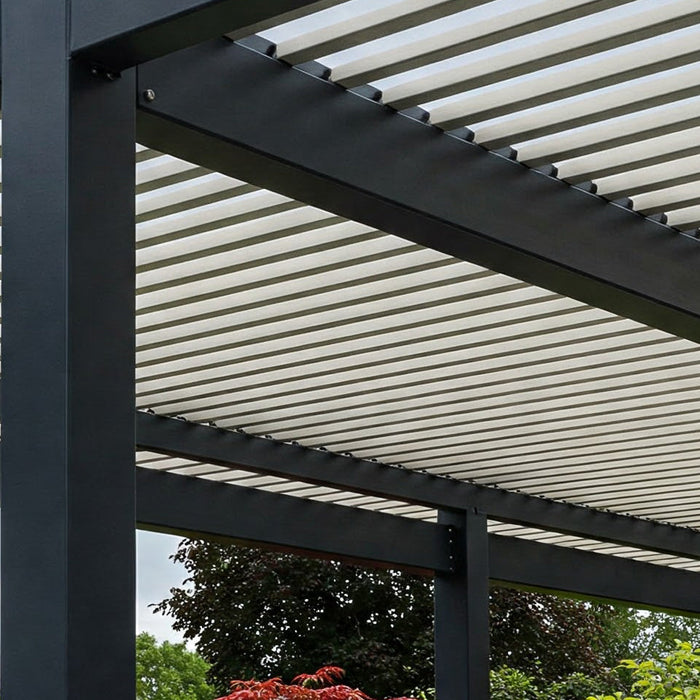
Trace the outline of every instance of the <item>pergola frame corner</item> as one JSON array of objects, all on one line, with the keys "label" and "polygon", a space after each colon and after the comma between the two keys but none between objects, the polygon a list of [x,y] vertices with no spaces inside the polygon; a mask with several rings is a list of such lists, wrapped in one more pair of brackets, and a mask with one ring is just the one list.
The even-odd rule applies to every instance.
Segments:
[{"label": "pergola frame corner", "polygon": [[[21,700],[40,667],[39,693],[62,700],[83,700],[107,693],[116,700],[134,699],[135,526],[183,535],[212,537],[431,575],[436,579],[436,682],[440,700],[485,700],[488,694],[488,580],[700,614],[695,573],[658,567],[633,561],[488,534],[487,518],[700,559],[700,534],[692,530],[452,480],[165,417],[134,412],[134,201],[133,152],[134,140],[457,257],[477,263],[695,341],[700,340],[700,308],[696,288],[700,248],[695,241],[651,220],[276,60],[219,35],[243,36],[281,16],[289,17],[330,5],[326,0],[151,0],[2,0],[3,179],[4,183],[2,459],[2,700]],[[134,467],[135,447],[159,453],[429,506],[439,512],[437,524]],[[674,275],[656,275],[659,265],[673,266]],[[432,187],[427,191],[421,177],[430,172]],[[550,235],[567,226],[569,236]]]}]

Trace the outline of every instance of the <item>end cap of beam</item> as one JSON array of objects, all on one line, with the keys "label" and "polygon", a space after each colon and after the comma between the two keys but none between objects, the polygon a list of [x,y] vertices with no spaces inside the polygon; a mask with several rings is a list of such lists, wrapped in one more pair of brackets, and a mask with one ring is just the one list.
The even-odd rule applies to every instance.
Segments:
[{"label": "end cap of beam", "polygon": [[429,123],[430,116],[429,112],[419,106],[415,106],[401,111],[399,113],[414,120],[419,121],[425,123]]},{"label": "end cap of beam", "polygon": [[258,35],[251,35],[251,36],[239,39],[236,40],[236,43],[259,53],[272,57],[276,57],[276,44]]},{"label": "end cap of beam", "polygon": [[475,137],[475,133],[467,127],[462,127],[445,133],[451,136],[460,140],[468,142],[473,142]]},{"label": "end cap of beam", "polygon": [[647,217],[650,221],[655,221],[662,224],[668,224],[668,217],[666,213],[662,212],[658,212]]},{"label": "end cap of beam", "polygon": [[375,102],[380,102],[383,94],[381,90],[371,85],[366,84],[348,89],[350,92]]},{"label": "end cap of beam", "polygon": [[548,163],[532,168],[534,171],[539,172],[547,176],[552,177],[558,177],[558,168],[554,164]]},{"label": "end cap of beam", "polygon": [[623,197],[612,200],[611,203],[624,208],[629,209],[633,209],[633,202],[631,198],[627,197]]},{"label": "end cap of beam", "polygon": [[294,68],[322,80],[329,80],[331,73],[331,69],[316,61],[310,61],[295,65]]},{"label": "end cap of beam", "polygon": [[511,146],[506,146],[498,149],[492,150],[492,153],[503,157],[510,160],[517,160],[517,150]]},{"label": "end cap of beam", "polygon": [[597,185],[591,181],[585,181],[583,182],[577,183],[573,186],[578,189],[588,193],[595,194],[597,191]]}]

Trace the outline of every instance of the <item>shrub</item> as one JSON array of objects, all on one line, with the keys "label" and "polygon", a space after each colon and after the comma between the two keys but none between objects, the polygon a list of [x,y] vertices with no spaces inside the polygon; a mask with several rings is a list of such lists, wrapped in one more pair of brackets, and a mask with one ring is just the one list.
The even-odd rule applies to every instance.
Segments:
[{"label": "shrub", "polygon": [[[217,700],[373,700],[369,696],[360,690],[336,683],[344,676],[343,668],[328,666],[318,669],[314,674],[300,674],[293,679],[291,685],[284,684],[280,678],[272,678],[265,681],[250,680],[246,681],[240,680],[231,681],[231,693]],[[412,698],[393,698],[393,700],[416,700]]]},{"label": "shrub", "polygon": [[631,672],[632,682],[631,688],[632,696],[619,692],[601,695],[589,696],[586,700],[637,700],[651,698],[655,700],[700,700],[700,649],[693,647],[690,643],[676,640],[674,651],[660,661],[652,659],[639,662],[632,660],[622,660],[618,668]]},{"label": "shrub", "polygon": [[490,671],[491,700],[578,700],[601,689],[601,680],[579,673],[573,673],[558,681],[543,683],[535,678],[519,670],[505,666]]}]

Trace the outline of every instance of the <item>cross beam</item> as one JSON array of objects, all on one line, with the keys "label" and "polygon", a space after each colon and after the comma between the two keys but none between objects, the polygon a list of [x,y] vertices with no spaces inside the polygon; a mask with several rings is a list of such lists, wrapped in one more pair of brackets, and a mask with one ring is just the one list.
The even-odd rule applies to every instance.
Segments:
[{"label": "cross beam", "polygon": [[448,527],[373,511],[336,505],[240,486],[139,468],[137,472],[137,520],[143,528],[191,537],[218,536],[233,538],[239,541],[307,554],[332,555],[352,563],[374,563],[419,573],[449,572],[452,568]]},{"label": "cross beam", "polygon": [[[469,514],[466,528],[448,528],[454,521],[437,524],[356,508],[331,504],[204,479],[139,468],[136,474],[137,500],[137,521],[140,528],[188,537],[202,537],[255,545],[277,550],[337,559],[357,564],[386,566],[450,579],[456,554],[471,520],[484,516]],[[571,594],[594,599],[623,601],[638,606],[700,614],[700,598],[696,595],[700,575],[687,571],[657,566],[636,561],[492,534],[488,536],[488,576],[493,582],[516,587]],[[465,514],[450,514],[462,519]]]},{"label": "cross beam", "polygon": [[566,595],[578,595],[603,600],[610,599],[635,605],[656,609],[681,611],[700,615],[700,600],[697,581],[699,574],[681,569],[666,567],[662,569],[657,565],[606,555],[509,537],[491,535],[490,541],[490,577],[495,582],[515,587],[546,592],[553,590]]},{"label": "cross beam", "polygon": [[[700,265],[699,242],[631,211],[511,161],[262,54],[222,38],[139,67],[138,138],[142,143],[454,256],[552,290],[695,341],[700,341],[700,297],[697,293],[697,270]],[[145,90],[152,90],[153,101],[143,98]]]},{"label": "cross beam", "polygon": [[380,464],[374,462],[161,416],[137,412],[137,444],[143,449],[213,464],[284,477],[289,479],[419,504],[434,508],[460,510],[473,506],[496,520],[530,525],[546,530],[589,537],[694,558],[700,558],[700,534],[692,530],[531,496]]}]

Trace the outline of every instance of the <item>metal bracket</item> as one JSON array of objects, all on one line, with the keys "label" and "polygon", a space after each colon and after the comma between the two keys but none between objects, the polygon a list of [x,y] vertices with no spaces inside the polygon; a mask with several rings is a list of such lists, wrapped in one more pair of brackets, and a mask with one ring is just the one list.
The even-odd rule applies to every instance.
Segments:
[{"label": "metal bracket", "polygon": [[447,526],[448,534],[449,566],[449,573],[455,574],[457,570],[457,558],[456,554],[457,542],[457,530],[453,525]]}]

